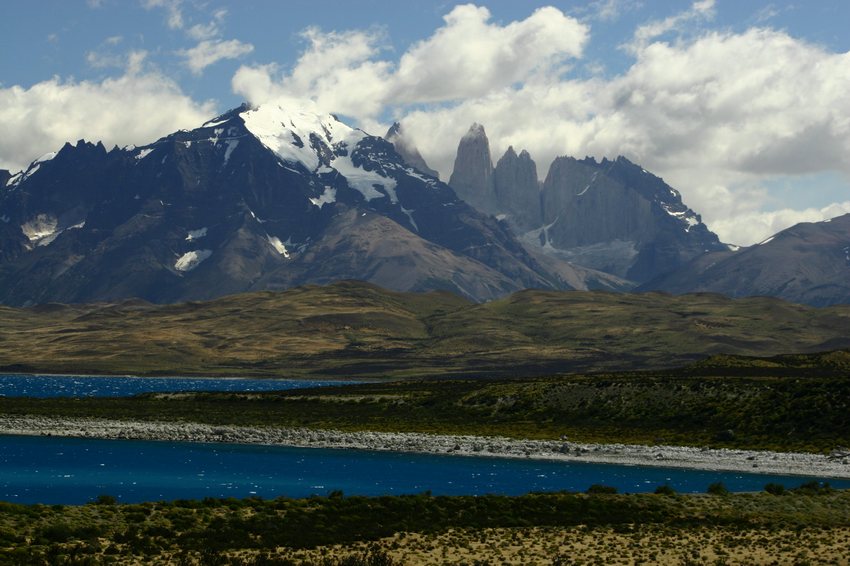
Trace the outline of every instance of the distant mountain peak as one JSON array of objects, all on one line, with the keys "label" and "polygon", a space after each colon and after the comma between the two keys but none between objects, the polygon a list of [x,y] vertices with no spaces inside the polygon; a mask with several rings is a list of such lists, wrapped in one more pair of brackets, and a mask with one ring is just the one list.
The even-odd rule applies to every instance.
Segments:
[{"label": "distant mountain peak", "polygon": [[417,148],[405,135],[401,123],[395,121],[383,138],[392,143],[395,149],[408,165],[439,180],[439,172],[429,167],[426,161]]},{"label": "distant mountain peak", "polygon": [[474,121],[464,136],[464,138],[487,138],[484,126]]}]

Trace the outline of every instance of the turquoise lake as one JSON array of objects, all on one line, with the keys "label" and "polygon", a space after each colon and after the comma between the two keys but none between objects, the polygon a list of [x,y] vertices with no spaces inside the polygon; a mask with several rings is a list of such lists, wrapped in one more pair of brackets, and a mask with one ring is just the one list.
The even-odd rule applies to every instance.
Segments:
[{"label": "turquoise lake", "polygon": [[122,397],[151,392],[207,391],[254,392],[294,389],[356,383],[352,381],[335,381],[229,378],[162,377],[158,378],[119,376],[74,376],[5,374],[0,376],[0,396],[11,397]]},{"label": "turquoise lake", "polygon": [[[592,483],[613,486],[622,492],[647,492],[667,483],[679,492],[704,492],[710,483],[721,481],[732,491],[759,491],[770,481],[793,487],[812,478],[615,465],[570,463],[511,459],[413,454],[357,450],[313,449],[203,443],[87,439],[0,435],[0,500],[20,503],[81,504],[107,493],[124,502],[255,496],[267,498],[324,495],[338,489],[349,495],[379,495],[430,492],[440,495],[522,494],[535,491],[585,491]],[[148,392],[183,391],[264,391],[332,385],[351,382],[201,378],[154,378],[4,375],[0,377],[0,395],[42,397],[125,396]],[[850,480],[829,480],[834,487],[850,488]]]},{"label": "turquoise lake", "polygon": [[[428,490],[436,494],[522,494],[534,491],[582,491],[597,483],[614,486],[623,492],[648,492],[665,483],[682,492],[703,492],[711,482],[722,481],[732,491],[760,491],[767,482],[777,482],[793,488],[807,478],[613,465],[567,463],[510,459],[411,454],[371,451],[272,447],[249,445],[81,439],[52,437],[0,436],[0,500],[23,503],[76,504],[88,502],[102,494],[112,495],[124,502],[134,502],[215,497],[303,497],[338,490],[350,495],[377,495],[419,493]],[[850,487],[848,479],[829,482],[836,487]]]}]

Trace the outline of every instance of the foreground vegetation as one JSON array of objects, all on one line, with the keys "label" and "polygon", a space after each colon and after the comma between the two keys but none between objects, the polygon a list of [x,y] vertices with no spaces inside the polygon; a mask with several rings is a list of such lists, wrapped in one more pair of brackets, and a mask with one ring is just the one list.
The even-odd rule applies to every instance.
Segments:
[{"label": "foreground vegetation", "polygon": [[[766,557],[785,555],[796,558],[841,559],[841,554],[822,554],[828,549],[846,548],[850,527],[850,492],[833,490],[818,484],[809,484],[794,490],[728,495],[629,494],[531,494],[523,496],[435,497],[428,495],[366,498],[335,493],[325,498],[179,501],[124,505],[107,496],[85,506],[57,506],[0,504],[0,562],[14,564],[161,563],[193,564],[357,564],[449,563],[486,563],[485,557],[508,559],[520,549],[536,552],[541,563],[604,563],[605,552],[619,559],[642,556],[650,562],[672,549],[676,540],[711,541],[711,546],[678,548],[679,556],[694,560],[714,555],[723,565],[743,551],[758,549]],[[757,563],[756,554],[745,551],[746,563]],[[526,552],[518,555],[530,564]]]},{"label": "foreground vegetation", "polygon": [[409,378],[478,376],[503,377],[542,375],[563,372],[675,367],[717,354],[762,356],[793,352],[812,352],[850,347],[850,305],[818,308],[797,305],[770,298],[731,299],[713,294],[684,295],[525,291],[485,304],[473,304],[448,293],[394,293],[364,283],[344,282],[323,287],[309,286],[286,291],[242,294],[213,301],[172,305],[151,305],[137,300],[111,305],[44,305],[23,309],[0,307],[0,371],[169,375],[227,375]]},{"label": "foreground vegetation", "polygon": [[850,352],[841,351],[824,354],[763,358],[716,357],[680,370],[560,376],[522,380],[436,380],[375,383],[263,393],[204,393],[148,394],[126,399],[26,399],[0,398],[0,415],[41,415],[264,426],[456,434],[497,435],[519,438],[559,439],[566,435],[571,441],[653,443],[794,451],[827,452],[850,444]]}]

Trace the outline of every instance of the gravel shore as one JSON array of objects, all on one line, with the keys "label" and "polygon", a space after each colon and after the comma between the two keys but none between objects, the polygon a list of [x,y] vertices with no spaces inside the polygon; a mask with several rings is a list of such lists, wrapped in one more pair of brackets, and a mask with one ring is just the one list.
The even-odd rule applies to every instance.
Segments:
[{"label": "gravel shore", "polygon": [[572,462],[586,462],[748,472],[771,474],[813,476],[827,478],[850,478],[850,457],[846,454],[821,455],[817,454],[699,448],[661,445],[588,444],[565,441],[520,440],[501,437],[438,435],[415,433],[355,432],[293,428],[222,426],[191,423],[150,422],[71,418],[0,416],[0,434],[81,437],[107,439],[128,439],[251,444],[304,447],[378,450],[420,453],[536,459]]}]

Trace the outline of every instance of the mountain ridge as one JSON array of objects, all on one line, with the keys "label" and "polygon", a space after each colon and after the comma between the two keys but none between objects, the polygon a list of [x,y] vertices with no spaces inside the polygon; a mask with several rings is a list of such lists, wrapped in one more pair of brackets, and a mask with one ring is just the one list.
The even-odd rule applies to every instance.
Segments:
[{"label": "mountain ridge", "polygon": [[[137,297],[157,303],[209,298],[237,292],[307,284],[314,272],[320,282],[342,278],[357,278],[388,286],[403,285],[402,290],[447,289],[484,301],[525,287],[571,288],[561,273],[568,271],[573,282],[587,281],[607,289],[610,277],[567,266],[545,267],[530,255],[503,224],[470,208],[445,184],[409,166],[388,141],[350,127],[308,104],[291,108],[279,105],[241,106],[204,123],[198,129],[178,131],[146,145],[111,149],[81,141],[35,162],[9,180],[0,192],[0,208],[6,221],[0,224],[0,301],[9,304],[93,301]],[[406,273],[401,278],[362,256],[382,249],[385,257],[392,256]],[[398,245],[396,252],[368,243],[375,234]],[[376,232],[375,223],[352,221],[353,210],[368,220],[376,215],[387,219]],[[337,264],[338,273],[322,271],[322,262]],[[332,241],[347,251],[336,255]],[[350,233],[332,233],[345,227]]]}]

